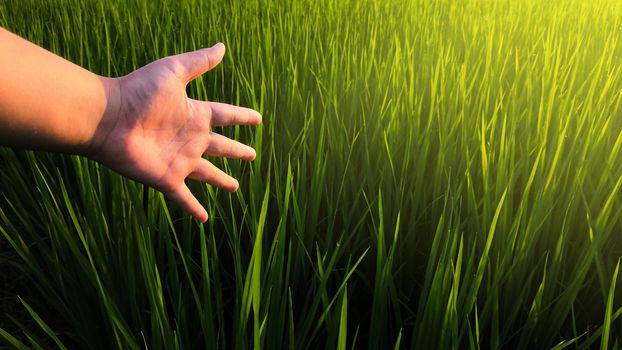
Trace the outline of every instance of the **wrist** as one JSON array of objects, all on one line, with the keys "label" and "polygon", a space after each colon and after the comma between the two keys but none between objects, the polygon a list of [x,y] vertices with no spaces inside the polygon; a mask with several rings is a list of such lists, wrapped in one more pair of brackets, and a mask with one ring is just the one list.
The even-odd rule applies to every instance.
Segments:
[{"label": "wrist", "polygon": [[80,154],[92,159],[96,159],[109,136],[116,125],[121,113],[121,99],[120,82],[121,78],[117,78],[99,77],[105,92],[105,106],[103,114],[98,118],[94,118],[91,128],[90,137],[88,141]]}]

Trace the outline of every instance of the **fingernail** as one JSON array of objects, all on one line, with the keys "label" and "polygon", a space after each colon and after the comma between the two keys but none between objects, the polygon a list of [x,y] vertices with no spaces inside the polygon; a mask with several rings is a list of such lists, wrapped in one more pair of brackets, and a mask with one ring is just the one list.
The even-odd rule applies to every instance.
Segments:
[{"label": "fingernail", "polygon": [[219,42],[213,46],[212,49],[215,49],[219,47],[220,46],[222,46],[224,49],[225,45],[221,42]]}]

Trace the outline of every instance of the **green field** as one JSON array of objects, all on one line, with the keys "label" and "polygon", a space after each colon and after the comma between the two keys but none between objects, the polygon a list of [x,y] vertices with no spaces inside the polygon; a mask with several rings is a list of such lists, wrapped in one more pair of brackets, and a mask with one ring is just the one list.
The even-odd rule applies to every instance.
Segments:
[{"label": "green field", "polygon": [[158,58],[223,42],[228,50],[221,66],[189,85],[188,96],[250,107],[263,113],[263,126],[218,128],[219,132],[254,146],[259,151],[255,162],[209,159],[240,180],[240,190],[234,195],[197,182],[189,184],[211,216],[203,226],[153,190],[126,179],[85,158],[0,148],[0,327],[0,344],[18,348],[167,349],[466,349],[619,348],[622,344],[622,289],[618,276],[622,236],[622,2],[602,0],[421,0],[179,1],[1,0],[0,25],[100,75],[120,76]]}]

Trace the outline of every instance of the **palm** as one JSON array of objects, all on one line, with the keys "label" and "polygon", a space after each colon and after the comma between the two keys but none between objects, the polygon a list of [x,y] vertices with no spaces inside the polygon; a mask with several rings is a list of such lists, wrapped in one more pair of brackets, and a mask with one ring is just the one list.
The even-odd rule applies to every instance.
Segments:
[{"label": "palm", "polygon": [[187,83],[220,62],[224,53],[223,46],[165,58],[150,64],[124,77],[119,79],[120,109],[112,126],[96,155],[97,160],[120,173],[158,189],[177,202],[198,219],[205,222],[208,214],[184,184],[186,178],[206,182],[233,192],[239,187],[237,181],[220,170],[203,158],[203,154],[251,160],[255,157],[254,149],[209,131],[212,126],[239,124],[258,124],[261,120],[259,114],[252,110],[223,104],[193,100],[187,97],[185,89]]}]

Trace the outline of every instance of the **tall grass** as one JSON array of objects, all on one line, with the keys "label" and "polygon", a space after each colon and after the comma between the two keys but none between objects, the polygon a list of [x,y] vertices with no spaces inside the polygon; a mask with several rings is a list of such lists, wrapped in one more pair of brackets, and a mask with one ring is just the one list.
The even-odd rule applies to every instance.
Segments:
[{"label": "tall grass", "polygon": [[[285,348],[290,349],[570,348],[619,347],[622,327],[618,278],[622,225],[622,103],[621,56],[622,3],[604,0],[314,1],[116,1],[62,0],[54,3],[10,0],[0,3],[1,25],[99,74],[123,75],[154,59],[223,41],[228,49],[223,65],[188,87],[192,97],[250,106],[262,112],[265,121],[259,128],[235,127],[218,131],[256,146],[259,155],[253,163],[212,159],[240,179],[241,189],[234,195],[200,184],[191,185],[211,214],[208,224],[199,225],[157,193],[83,158],[0,149],[0,234],[19,255],[41,299],[20,301],[34,323],[17,322],[15,332],[0,331],[0,338],[16,348],[171,349]],[[59,330],[47,325],[50,318],[63,325]]]}]

